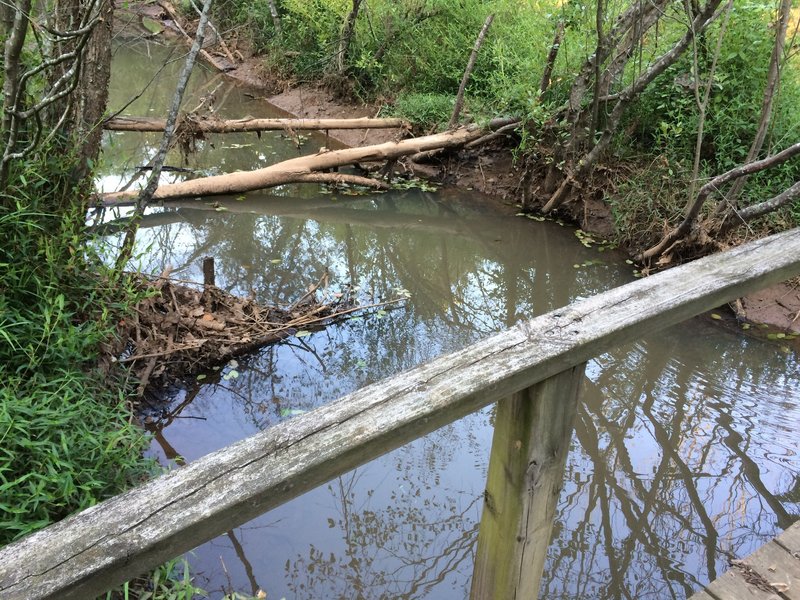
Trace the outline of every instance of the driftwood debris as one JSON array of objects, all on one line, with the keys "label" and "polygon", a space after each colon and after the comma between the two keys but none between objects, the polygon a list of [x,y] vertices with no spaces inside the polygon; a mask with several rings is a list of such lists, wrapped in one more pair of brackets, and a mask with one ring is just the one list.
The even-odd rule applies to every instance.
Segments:
[{"label": "driftwood debris", "polygon": [[[148,388],[157,388],[184,377],[191,376],[226,363],[232,359],[305,330],[332,323],[357,311],[397,303],[400,299],[363,306],[356,302],[348,286],[328,299],[318,297],[319,288],[327,283],[327,274],[291,305],[284,307],[260,305],[251,298],[237,297],[211,284],[205,284],[200,289],[171,280],[166,273],[154,280],[142,279],[140,285],[147,292],[146,297],[137,304],[134,319],[124,324],[122,337],[128,339],[127,351],[117,361],[121,363],[132,363],[132,371],[139,381],[138,396]],[[206,262],[203,267],[208,273],[210,268]]]},{"label": "driftwood debris", "polygon": [[[159,0],[158,4],[167,14],[180,34],[187,40],[187,43],[192,44],[193,38],[181,24],[182,19],[175,8],[171,4],[165,0]],[[237,64],[228,62],[220,57],[215,57],[202,47],[199,53],[202,58],[219,71],[225,72],[236,69]],[[223,48],[227,51],[225,55],[230,55],[230,52],[224,44],[221,37],[217,35],[217,41],[222,42]]]},{"label": "driftwood debris", "polygon": [[[402,119],[396,118],[365,118],[337,119],[270,118],[247,118],[228,120],[209,118],[196,118],[191,121],[191,129],[204,133],[221,133],[254,132],[274,130],[308,130],[363,129],[408,128],[408,123]],[[144,117],[116,117],[105,122],[103,126],[105,130],[118,131],[158,132],[164,130],[166,120]]]},{"label": "driftwood debris", "polygon": [[[384,183],[364,177],[326,172],[338,167],[359,163],[380,162],[405,156],[414,155],[430,150],[460,147],[510,123],[514,119],[498,119],[491,122],[488,127],[467,127],[432,135],[369,146],[331,151],[321,151],[315,154],[291,159],[255,171],[239,172],[201,178],[160,186],[153,196],[154,200],[166,200],[226,194],[236,194],[298,182],[332,182],[341,181],[375,187],[385,187]],[[102,194],[99,199],[103,205],[116,205],[129,203],[139,193],[134,190]]]}]

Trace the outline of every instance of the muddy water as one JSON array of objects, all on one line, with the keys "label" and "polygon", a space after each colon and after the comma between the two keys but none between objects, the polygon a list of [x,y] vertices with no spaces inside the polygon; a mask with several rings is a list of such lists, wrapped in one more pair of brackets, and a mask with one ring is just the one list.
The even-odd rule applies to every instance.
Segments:
[{"label": "muddy water", "polygon": [[[273,346],[173,392],[166,405],[150,411],[158,426],[151,453],[167,465],[188,461],[392,374],[471,343],[511,324],[631,280],[630,270],[618,254],[583,246],[570,228],[513,216],[514,211],[464,190],[410,190],[367,196],[328,194],[313,186],[289,186],[245,197],[188,202],[149,212],[138,240],[139,264],[152,273],[171,265],[177,277],[200,280],[199,259],[215,256],[219,286],[267,301],[290,302],[328,270],[333,291],[351,282],[365,302],[407,293],[410,299],[399,309],[372,313]],[[691,321],[590,361],[540,596],[544,598],[681,598],[718,576],[729,563],[771,538],[800,515],[800,466],[796,432],[800,419],[800,371],[796,357],[777,346],[737,335],[707,317]],[[197,581],[215,599],[232,589],[249,594],[263,588],[270,598],[463,598],[468,595],[492,433],[492,409],[485,409],[388,454],[196,549],[191,558]],[[206,173],[264,165],[298,153],[293,144],[275,134],[215,138],[190,159],[190,166]],[[142,45],[116,52],[114,101],[119,105],[151,77],[166,50]],[[124,166],[143,164],[158,137],[124,133],[110,138],[105,186],[125,177]],[[215,93],[219,111],[232,116],[273,116],[268,106],[225,82]],[[130,114],[160,114],[171,93],[170,78],[163,73],[154,92],[144,95]],[[199,71],[193,84],[208,91],[222,81]],[[325,140],[311,137],[304,152]]]}]

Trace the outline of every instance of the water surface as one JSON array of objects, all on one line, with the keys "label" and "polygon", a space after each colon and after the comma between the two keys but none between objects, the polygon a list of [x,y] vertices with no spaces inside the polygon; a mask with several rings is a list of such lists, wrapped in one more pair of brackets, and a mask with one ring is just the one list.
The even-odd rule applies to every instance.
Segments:
[{"label": "water surface", "polygon": [[[218,286],[268,302],[289,303],[329,272],[330,292],[354,284],[364,303],[408,294],[409,300],[395,310],[370,311],[343,323],[273,346],[173,392],[150,451],[167,465],[193,459],[398,372],[477,341],[518,322],[631,280],[631,271],[619,254],[582,245],[571,228],[514,216],[515,210],[465,190],[405,190],[357,197],[304,184],[236,197],[190,201],[149,210],[138,239],[138,263],[149,273],[171,266],[176,277],[200,281],[202,256],[215,256]],[[795,433],[800,422],[798,362],[778,346],[731,333],[706,316],[597,357],[589,363],[541,591],[542,598],[682,598],[722,573],[730,559],[745,555],[789,525],[800,513],[800,466]],[[198,582],[215,598],[232,589],[252,593],[262,588],[270,598],[465,598],[468,594],[492,435],[492,408],[487,408],[381,457],[196,549],[191,558]],[[299,153],[293,142],[275,133],[218,136],[203,143],[187,165],[201,172],[212,173],[263,166]],[[219,112],[233,117],[276,115],[257,95],[202,70],[194,74],[190,108],[212,89]],[[113,97],[118,106],[148,81],[168,50],[151,44],[116,51]],[[109,134],[105,184],[110,189],[153,154],[158,135]],[[129,109],[130,114],[161,114],[173,91],[166,71],[156,87]],[[302,151],[311,151],[323,138],[311,135]],[[177,152],[169,160],[183,164]]]}]

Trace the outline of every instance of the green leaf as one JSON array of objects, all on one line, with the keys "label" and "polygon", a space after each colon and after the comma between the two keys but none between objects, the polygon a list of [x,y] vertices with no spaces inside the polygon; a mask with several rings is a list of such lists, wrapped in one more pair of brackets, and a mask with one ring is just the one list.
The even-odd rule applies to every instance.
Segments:
[{"label": "green leaf", "polygon": [[298,409],[282,408],[279,412],[280,416],[284,418],[302,415],[308,412],[308,411],[302,409]]},{"label": "green leaf", "polygon": [[311,332],[306,330],[300,330],[296,332],[295,337],[300,338],[306,337],[312,334],[311,333]]}]

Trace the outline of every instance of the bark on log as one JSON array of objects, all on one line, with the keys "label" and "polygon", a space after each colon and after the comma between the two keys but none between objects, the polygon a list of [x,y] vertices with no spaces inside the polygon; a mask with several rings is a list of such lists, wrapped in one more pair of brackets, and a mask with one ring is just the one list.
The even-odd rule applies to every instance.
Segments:
[{"label": "bark on log", "polygon": [[[364,118],[340,119],[246,118],[231,120],[192,120],[192,127],[204,133],[230,133],[293,129],[294,130],[363,129],[408,128],[408,122],[399,118]],[[166,120],[144,117],[115,117],[105,122],[103,126],[105,130],[118,131],[156,132],[164,130]]]},{"label": "bark on log", "polygon": [[[403,156],[413,155],[433,149],[459,147],[481,137],[487,133],[487,128],[471,127],[423,137],[363,147],[324,152],[292,159],[254,171],[233,173],[202,178],[160,186],[153,195],[153,200],[165,200],[223,194],[237,194],[292,183],[308,181],[310,175],[346,165],[357,163],[382,161]],[[107,205],[128,202],[138,194],[136,189],[100,195],[101,202]],[[509,124],[510,119],[498,119],[490,124],[489,131]]]}]

